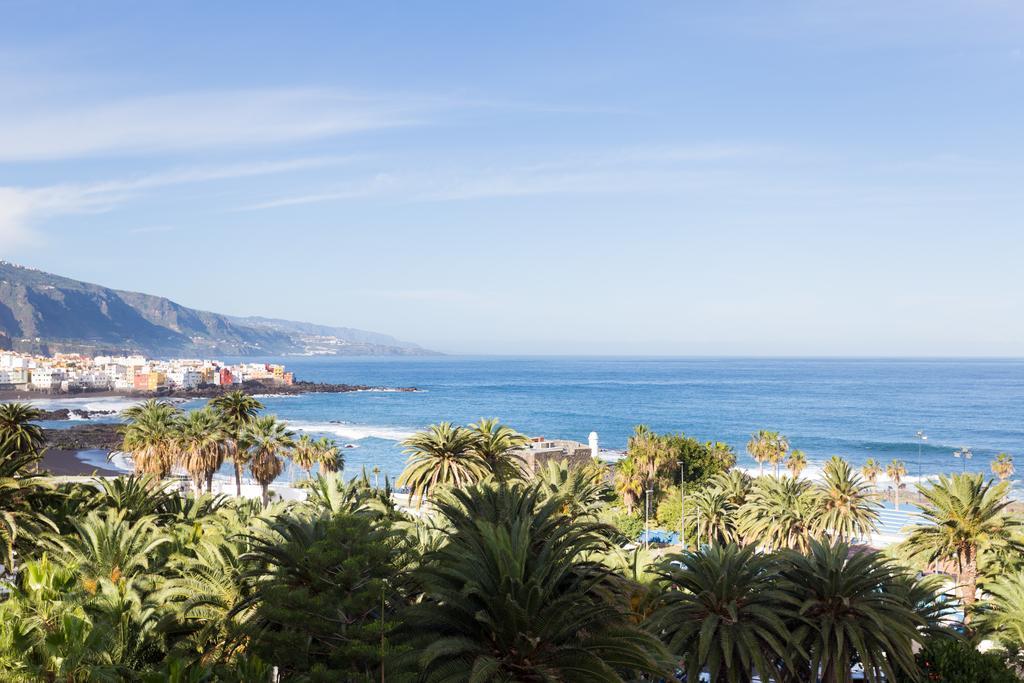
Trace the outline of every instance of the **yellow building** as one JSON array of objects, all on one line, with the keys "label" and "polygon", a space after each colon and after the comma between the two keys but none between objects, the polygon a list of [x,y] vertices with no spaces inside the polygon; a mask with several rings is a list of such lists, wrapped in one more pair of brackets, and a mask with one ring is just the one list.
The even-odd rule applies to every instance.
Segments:
[{"label": "yellow building", "polygon": [[153,371],[148,374],[148,391],[155,391],[161,387],[166,386],[167,382],[166,373]]}]

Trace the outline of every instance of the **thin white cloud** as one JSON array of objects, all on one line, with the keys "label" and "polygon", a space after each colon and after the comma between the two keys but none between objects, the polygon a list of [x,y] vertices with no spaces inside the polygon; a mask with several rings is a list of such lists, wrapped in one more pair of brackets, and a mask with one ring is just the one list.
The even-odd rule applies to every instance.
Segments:
[{"label": "thin white cloud", "polygon": [[572,157],[566,156],[508,168],[479,168],[450,170],[434,169],[430,172],[380,173],[369,179],[305,194],[274,198],[242,207],[238,210],[257,210],[376,197],[385,197],[402,201],[454,201],[556,194],[655,193],[671,192],[699,186],[730,162],[772,155],[777,158],[781,150],[767,146],[709,144],[689,146],[671,145],[615,149]]},{"label": "thin white cloud", "polygon": [[288,197],[256,203],[237,209],[241,211],[246,211],[270,209],[292,206],[364,198],[384,194],[387,190],[396,187],[396,178],[389,174],[380,173],[367,180],[350,184],[345,187],[317,193]]},{"label": "thin white cloud", "polygon": [[46,219],[61,215],[95,213],[107,211],[144,191],[169,186],[292,172],[312,168],[343,163],[348,159],[341,157],[314,157],[272,161],[252,162],[221,166],[195,167],[176,169],[130,178],[83,184],[62,184],[39,187],[0,187],[0,243],[11,248],[39,243],[39,238],[32,230],[33,226]]},{"label": "thin white cloud", "polygon": [[265,89],[183,93],[129,98],[99,103],[57,107],[51,102],[5,107],[0,112],[0,162],[64,159],[85,156],[167,152],[216,147],[258,145],[312,139],[417,123],[426,104],[411,99],[355,96],[328,89]]}]

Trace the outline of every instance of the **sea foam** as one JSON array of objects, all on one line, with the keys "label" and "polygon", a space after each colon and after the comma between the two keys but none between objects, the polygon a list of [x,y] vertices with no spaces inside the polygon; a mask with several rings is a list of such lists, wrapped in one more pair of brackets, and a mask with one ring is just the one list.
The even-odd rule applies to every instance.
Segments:
[{"label": "sea foam", "polygon": [[329,434],[348,440],[356,441],[368,438],[374,438],[395,441],[402,441],[412,436],[416,432],[389,427],[365,425],[357,425],[345,423],[292,421],[288,421],[288,427],[303,432]]}]

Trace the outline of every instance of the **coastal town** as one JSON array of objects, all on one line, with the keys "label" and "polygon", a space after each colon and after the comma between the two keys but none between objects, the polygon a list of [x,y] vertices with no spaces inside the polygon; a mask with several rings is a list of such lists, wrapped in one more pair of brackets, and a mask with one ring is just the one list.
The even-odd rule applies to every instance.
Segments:
[{"label": "coastal town", "polygon": [[179,359],[159,360],[146,358],[140,355],[120,356],[100,355],[92,357],[80,354],[56,354],[50,357],[0,350],[0,391],[31,392],[54,394],[109,391],[123,393],[157,393],[194,390],[204,387],[222,388],[241,387],[253,382],[270,387],[291,387],[295,382],[294,374],[281,364],[248,362],[232,364],[210,359]]}]

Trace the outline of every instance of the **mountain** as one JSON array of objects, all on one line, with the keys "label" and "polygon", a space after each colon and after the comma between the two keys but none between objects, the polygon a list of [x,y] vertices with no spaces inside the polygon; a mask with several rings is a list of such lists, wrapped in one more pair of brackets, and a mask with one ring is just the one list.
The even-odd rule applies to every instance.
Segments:
[{"label": "mountain", "polygon": [[0,347],[38,353],[73,352],[136,352],[158,357],[162,356],[330,354],[335,355],[430,355],[434,353],[416,345],[374,332],[257,317],[234,317],[188,308],[163,297],[112,289],[0,261]]}]

